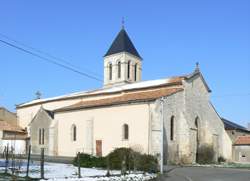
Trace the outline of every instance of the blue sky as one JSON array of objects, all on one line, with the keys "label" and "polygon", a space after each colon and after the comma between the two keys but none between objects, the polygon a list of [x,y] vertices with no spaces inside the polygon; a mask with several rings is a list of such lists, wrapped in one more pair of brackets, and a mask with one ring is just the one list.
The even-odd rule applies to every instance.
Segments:
[{"label": "blue sky", "polygon": [[[102,77],[103,71],[103,56],[121,27],[121,19],[125,16],[125,28],[143,59],[143,79],[148,80],[189,73],[194,70],[195,62],[199,62],[203,74],[212,91],[211,99],[220,115],[224,117],[244,125],[250,120],[250,0],[209,0],[205,1],[185,0],[168,0],[156,1],[128,0],[124,1],[112,0],[70,1],[48,0],[38,1],[28,0],[24,1],[16,0],[1,1],[0,12],[0,33],[35,48],[67,60],[83,71],[89,70]],[[14,112],[16,104],[34,99],[36,90],[40,90],[44,97],[49,97],[79,91],[102,87],[102,83],[84,77],[46,62],[0,43],[0,83],[0,106],[5,106]],[[0,35],[0,40],[7,40],[6,38]]]}]

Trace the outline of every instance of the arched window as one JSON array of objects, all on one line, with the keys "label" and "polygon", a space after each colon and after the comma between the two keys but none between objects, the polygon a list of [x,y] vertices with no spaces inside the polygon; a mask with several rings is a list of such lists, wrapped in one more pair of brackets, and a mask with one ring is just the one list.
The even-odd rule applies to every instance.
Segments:
[{"label": "arched window", "polygon": [[45,129],[43,128],[39,128],[39,143],[40,145],[44,145],[45,135]]},{"label": "arched window", "polygon": [[110,63],[108,67],[109,69],[109,80],[112,80],[112,64]]},{"label": "arched window", "polygon": [[76,141],[77,131],[76,125],[72,125],[71,130],[71,135],[72,141]]},{"label": "arched window", "polygon": [[128,124],[124,124],[122,128],[123,130],[123,140],[128,140],[129,138],[129,128]]},{"label": "arched window", "polygon": [[42,132],[41,128],[39,128],[39,144],[41,145]]},{"label": "arched window", "polygon": [[138,80],[137,79],[137,64],[135,64],[134,69],[134,81]]},{"label": "arched window", "polygon": [[121,62],[119,60],[118,65],[118,78],[121,78]]},{"label": "arched window", "polygon": [[195,126],[198,130],[199,122],[199,117],[196,117],[195,120]]},{"label": "arched window", "polygon": [[130,71],[131,61],[128,61],[128,63],[127,67],[128,65],[127,70],[127,78],[130,79]]},{"label": "arched window", "polygon": [[170,122],[170,140],[174,140],[174,116],[172,116]]}]

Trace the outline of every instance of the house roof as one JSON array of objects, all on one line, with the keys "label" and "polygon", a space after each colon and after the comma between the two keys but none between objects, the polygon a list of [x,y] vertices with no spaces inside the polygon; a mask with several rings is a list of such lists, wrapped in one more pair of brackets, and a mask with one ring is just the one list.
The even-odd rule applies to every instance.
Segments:
[{"label": "house roof", "polygon": [[250,132],[248,129],[240,125],[230,121],[224,118],[221,118],[224,124],[225,129],[228,130],[238,130],[246,132]]},{"label": "house roof", "polygon": [[235,145],[250,145],[250,136],[239,136],[236,140],[234,144]]},{"label": "house roof", "polygon": [[175,93],[179,92],[183,90],[184,89],[179,87],[173,86],[175,87],[169,86],[171,87],[166,86],[168,87],[157,88],[148,90],[139,90],[130,92],[123,92],[119,94],[119,95],[101,99],[81,101],[75,104],[55,110],[54,112],[60,112],[72,110],[87,108],[97,107],[104,106],[108,106],[126,103],[130,103],[154,100],[164,96],[169,96]]},{"label": "house roof", "polygon": [[0,120],[0,130],[4,131],[8,131],[15,132],[24,133],[25,131],[21,127],[17,125],[15,126],[8,123],[6,121]]},{"label": "house roof", "polygon": [[106,56],[122,52],[127,52],[141,59],[141,57],[134,46],[127,33],[123,27],[120,32],[118,34],[113,42],[107,52],[104,56]]}]

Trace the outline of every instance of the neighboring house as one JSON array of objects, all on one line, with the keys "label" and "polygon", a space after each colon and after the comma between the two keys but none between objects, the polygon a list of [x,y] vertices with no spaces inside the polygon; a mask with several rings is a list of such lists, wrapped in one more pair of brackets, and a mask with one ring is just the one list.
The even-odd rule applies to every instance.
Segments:
[{"label": "neighboring house", "polygon": [[233,146],[233,160],[237,162],[245,163],[247,163],[245,162],[250,163],[250,135],[246,136],[239,136],[236,140]]},{"label": "neighboring house", "polygon": [[162,136],[161,122],[164,121],[163,138],[164,160],[174,163],[192,163],[196,162],[202,148],[207,147],[214,151],[214,162],[221,155],[230,161],[232,154],[232,143],[229,137],[225,132],[223,123],[210,101],[210,95],[211,91],[204,79],[198,65],[192,73],[186,75],[148,81],[141,81],[142,67],[142,59],[124,29],[122,29],[117,36],[104,57],[104,87],[96,90],[73,93],[68,95],[45,99],[39,99],[18,105],[16,109],[20,124],[23,128],[27,128],[29,132],[32,149],[32,154],[40,154],[40,148],[45,148],[45,154],[53,156],[63,156],[74,157],[78,151],[100,156],[104,156],[116,148],[121,147],[130,147],[144,153],[151,154],[159,156],[161,152]]},{"label": "neighboring house", "polygon": [[250,135],[250,130],[249,130],[246,128],[233,122],[226,119],[225,118],[221,118],[224,124],[226,132],[227,132],[232,141],[233,144],[239,136],[241,136]]},{"label": "neighboring house", "polygon": [[20,154],[26,153],[26,146],[27,134],[25,130],[19,126],[17,125],[17,121],[16,114],[13,113],[4,108],[1,107],[0,110],[0,153],[3,153],[4,149],[8,146],[10,151],[13,149],[14,149],[15,153]]},{"label": "neighboring house", "polygon": [[250,162],[250,130],[240,125],[228,120],[224,118],[221,118],[224,124],[225,129],[227,133],[232,141],[232,160],[236,162]]},{"label": "neighboring house", "polygon": [[15,113],[11,112],[5,108],[4,107],[0,107],[0,121],[4,121],[3,120],[7,122],[9,124],[13,125],[17,125],[17,117]]}]

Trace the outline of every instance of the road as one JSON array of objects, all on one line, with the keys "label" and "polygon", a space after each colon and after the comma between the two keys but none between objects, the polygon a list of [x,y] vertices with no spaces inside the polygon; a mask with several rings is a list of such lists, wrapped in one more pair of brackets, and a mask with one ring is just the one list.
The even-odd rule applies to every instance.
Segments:
[{"label": "road", "polygon": [[172,170],[157,180],[160,181],[250,181],[250,170],[245,169],[241,169],[221,168],[214,168],[194,167],[180,167]]}]

